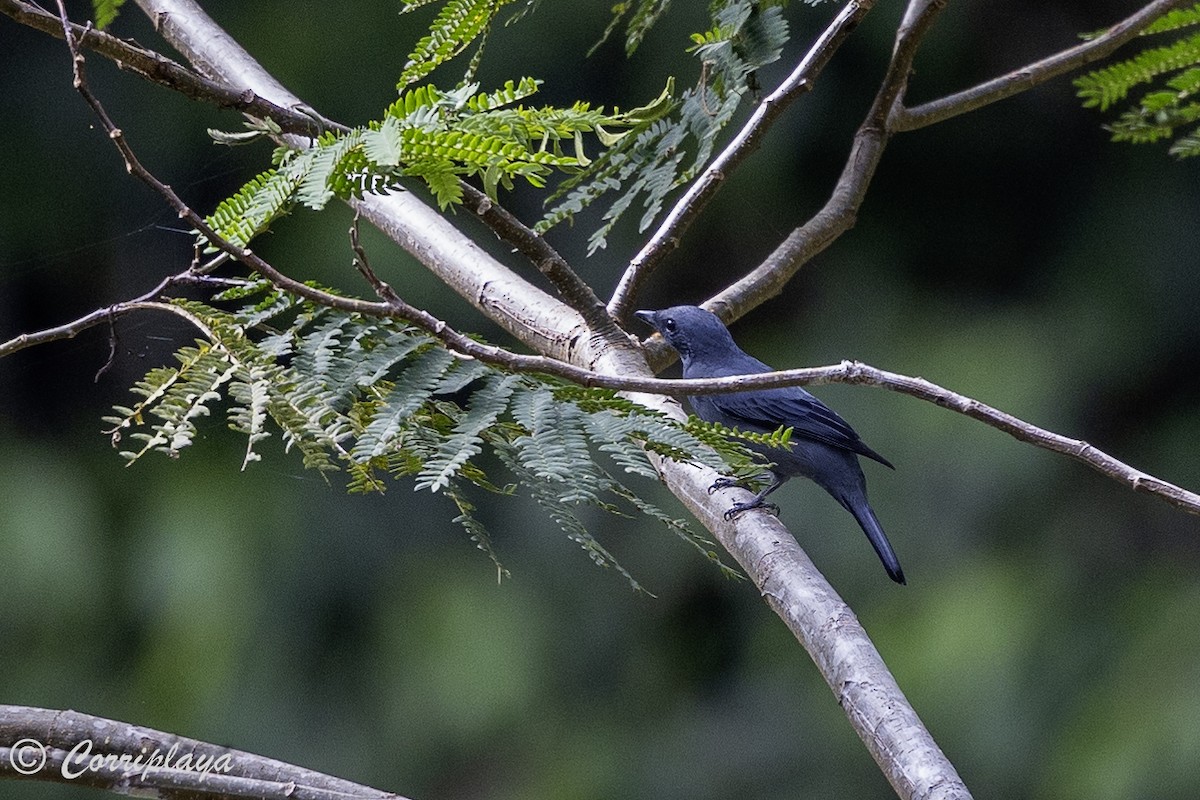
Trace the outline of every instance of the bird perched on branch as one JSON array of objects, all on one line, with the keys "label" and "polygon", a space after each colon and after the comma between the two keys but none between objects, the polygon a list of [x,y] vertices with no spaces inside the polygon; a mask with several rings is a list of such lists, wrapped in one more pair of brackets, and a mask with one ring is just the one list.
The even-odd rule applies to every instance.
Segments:
[{"label": "bird perched on branch", "polygon": [[[862,455],[893,469],[892,464],[865,444],[847,422],[807,391],[797,386],[687,397],[699,418],[748,432],[771,433],[783,427],[793,428],[790,450],[750,442],[746,445],[769,461],[772,482],[748,503],[737,503],[725,513],[727,520],[749,509],[764,507],[779,510],[765,498],[791,476],[803,476],[817,483],[853,515],[868,537],[891,579],[902,584],[906,583],[899,561],[867,499],[865,478],[857,458]],[[657,330],[681,356],[684,378],[709,378],[771,372],[771,367],[741,350],[719,318],[710,312],[695,306],[678,306],[658,311],[637,311],[636,316]],[[735,480],[723,477],[709,491],[735,484]]]}]

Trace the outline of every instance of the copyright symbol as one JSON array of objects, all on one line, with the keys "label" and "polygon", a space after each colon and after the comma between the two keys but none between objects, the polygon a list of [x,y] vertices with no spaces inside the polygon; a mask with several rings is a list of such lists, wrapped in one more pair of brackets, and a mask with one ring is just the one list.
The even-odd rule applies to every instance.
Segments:
[{"label": "copyright symbol", "polygon": [[46,762],[47,756],[45,746],[37,740],[30,738],[22,738],[10,750],[9,761],[15,771],[24,775],[31,775],[40,771]]}]

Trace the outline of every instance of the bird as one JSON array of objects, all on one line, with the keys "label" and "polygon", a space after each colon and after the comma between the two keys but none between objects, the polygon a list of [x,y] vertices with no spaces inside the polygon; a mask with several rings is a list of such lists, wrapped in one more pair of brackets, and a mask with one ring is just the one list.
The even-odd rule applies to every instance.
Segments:
[{"label": "bird", "polygon": [[[866,535],[891,579],[900,584],[907,583],[900,563],[867,498],[866,481],[858,458],[862,456],[894,469],[888,460],[868,446],[845,420],[805,389],[791,386],[728,393],[686,396],[698,418],[747,432],[772,433],[783,427],[792,429],[791,450],[757,443],[745,444],[769,462],[770,483],[749,502],[734,504],[725,514],[726,520],[755,508],[779,509],[765,498],[792,476],[802,476],[815,482],[852,514]],[[680,354],[684,378],[695,379],[766,373],[774,369],[740,349],[721,320],[714,313],[696,306],[682,305],[656,311],[636,311],[635,316],[659,332],[665,341]],[[721,478],[710,488],[710,492],[738,483],[732,478]]]}]

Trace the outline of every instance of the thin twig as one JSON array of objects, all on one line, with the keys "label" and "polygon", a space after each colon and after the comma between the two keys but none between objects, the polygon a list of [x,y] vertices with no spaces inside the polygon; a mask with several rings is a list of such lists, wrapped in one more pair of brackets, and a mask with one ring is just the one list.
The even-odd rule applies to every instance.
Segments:
[{"label": "thin twig", "polygon": [[359,236],[359,223],[360,215],[356,214],[349,230],[350,244],[354,259],[354,266],[371,286],[377,295],[386,303],[390,304],[403,302],[394,289],[387,283],[378,277],[371,266]]},{"label": "thin twig", "polygon": [[[328,293],[290,279],[254,256],[255,269],[280,289],[295,293],[317,304],[347,312],[401,320],[414,325],[439,339],[447,348],[459,354],[508,370],[556,376],[586,387],[684,397],[801,385],[848,384],[876,387],[922,399],[977,420],[1006,433],[1020,441],[1070,457],[1139,492],[1153,495],[1187,512],[1200,515],[1200,496],[1131,466],[1081,440],[1070,438],[1024,421],[1015,416],[921,378],[886,371],[852,360],[835,365],[785,370],[759,374],[706,379],[666,379],[619,376],[594,371],[545,356],[514,353],[496,346],[482,343],[455,330],[445,322],[403,301],[392,288],[374,273],[352,227],[351,232],[357,267],[383,301],[373,302]],[[150,301],[161,294],[160,287],[181,276],[173,276],[137,300],[114,304],[66,325],[16,338],[0,346],[0,358],[28,346],[71,337],[104,321],[138,310],[180,311],[179,307]]]},{"label": "thin twig", "polygon": [[928,126],[1007,98],[1035,87],[1087,64],[1103,59],[1134,38],[1154,20],[1173,9],[1193,5],[1196,0],[1155,0],[1095,38],[996,78],[954,94],[910,108],[898,106],[894,109],[890,125],[893,131],[908,131]]},{"label": "thin twig", "polygon": [[851,0],[841,10],[809,49],[789,76],[759,104],[748,121],[719,155],[690,186],[675,204],[646,244],[633,258],[620,280],[608,305],[609,314],[623,322],[632,310],[637,294],[650,274],[665,257],[676,248],[684,231],[697,217],[734,169],[756,150],[770,127],[793,101],[812,89],[815,80],[840,46],[874,5],[875,0]]},{"label": "thin twig", "polygon": [[186,270],[162,279],[158,285],[137,297],[96,310],[68,323],[32,333],[22,334],[0,344],[0,358],[11,355],[28,347],[71,338],[97,325],[109,322],[137,308],[137,304],[165,296],[169,290],[175,286],[193,284],[204,279],[205,275],[231,259],[228,254],[223,253],[202,266],[194,264]]}]

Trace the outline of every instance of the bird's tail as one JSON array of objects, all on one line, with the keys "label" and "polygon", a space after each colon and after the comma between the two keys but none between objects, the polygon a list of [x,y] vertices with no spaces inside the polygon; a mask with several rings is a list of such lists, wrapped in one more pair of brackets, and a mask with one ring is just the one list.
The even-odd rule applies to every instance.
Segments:
[{"label": "bird's tail", "polygon": [[853,515],[861,526],[891,579],[900,584],[907,584],[897,557],[886,535],[873,511],[863,497],[856,502],[848,502],[844,504]]}]

